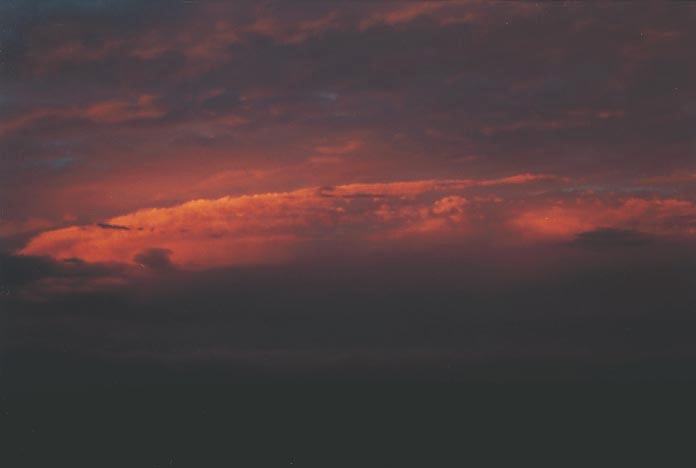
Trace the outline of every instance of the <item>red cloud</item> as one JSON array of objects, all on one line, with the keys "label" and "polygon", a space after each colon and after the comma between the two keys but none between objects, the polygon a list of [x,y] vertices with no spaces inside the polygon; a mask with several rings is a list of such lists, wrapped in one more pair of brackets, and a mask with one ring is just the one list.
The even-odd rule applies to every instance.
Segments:
[{"label": "red cloud", "polygon": [[[501,179],[481,180],[457,179],[345,185],[326,188],[309,188],[286,192],[195,200],[168,208],[148,209],[113,218],[94,226],[75,226],[43,233],[33,238],[23,250],[24,254],[48,255],[61,259],[77,257],[87,261],[113,262],[118,261],[132,262],[140,252],[153,248],[169,249],[173,264],[191,267],[252,263],[276,262],[291,258],[302,243],[319,239],[375,239],[406,236],[421,233],[448,235],[465,232],[467,225],[467,200],[456,192],[472,187],[527,183],[545,179],[550,176],[525,174]],[[124,229],[105,229],[104,226],[120,226]]]},{"label": "red cloud", "polygon": [[86,108],[82,113],[83,116],[95,122],[104,123],[119,123],[132,120],[149,119],[162,117],[166,112],[164,109],[156,105],[154,96],[150,95],[142,95],[133,101],[113,100],[96,103]]},{"label": "red cloud", "polygon": [[166,109],[156,103],[156,96],[144,94],[132,99],[115,99],[97,102],[81,107],[71,107],[36,109],[29,112],[0,121],[0,137],[29,127],[44,120],[83,119],[96,123],[105,124],[113,124],[139,120],[155,119],[166,115]]},{"label": "red cloud", "polygon": [[464,193],[469,190],[497,190],[503,186],[518,186],[552,178],[544,175],[521,174],[497,179],[474,179],[428,180],[382,183],[359,183],[327,187],[304,188],[292,191],[195,200],[167,208],[144,209],[88,226],[76,226],[45,232],[33,238],[20,253],[31,255],[48,255],[58,259],[78,258],[91,262],[123,262],[138,264],[147,252],[167,252],[167,262],[174,266],[188,268],[206,268],[216,266],[285,262],[318,248],[344,248],[348,245],[365,245],[402,239],[423,242],[433,239],[463,242],[476,237],[509,242],[536,242],[570,240],[581,233],[603,228],[629,229],[662,236],[691,236],[696,234],[696,205],[690,201],[674,199],[603,199],[588,197],[570,201],[547,196],[542,203],[519,192],[517,200],[501,198],[498,194],[483,196]]},{"label": "red cloud", "polygon": [[362,141],[358,140],[350,140],[342,144],[331,146],[318,146],[315,151],[325,155],[337,155],[349,153],[354,151],[362,147]]},{"label": "red cloud", "polygon": [[597,199],[580,199],[573,202],[558,202],[545,206],[525,210],[511,219],[510,223],[513,228],[531,238],[568,238],[579,233],[605,227],[633,229],[658,235],[679,236],[696,234],[696,205],[690,201],[674,199],[654,199],[628,198],[616,201],[604,201]]}]

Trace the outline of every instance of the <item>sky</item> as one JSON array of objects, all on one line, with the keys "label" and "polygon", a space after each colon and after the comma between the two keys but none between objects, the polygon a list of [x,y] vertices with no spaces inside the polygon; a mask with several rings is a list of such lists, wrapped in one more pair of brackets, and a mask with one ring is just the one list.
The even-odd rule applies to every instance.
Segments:
[{"label": "sky", "polygon": [[688,332],[693,330],[696,221],[696,7],[688,2],[642,3],[431,1],[297,1],[290,2],[10,0],[0,3],[0,239],[5,367],[32,386],[50,380],[53,359],[80,381],[99,363],[185,368],[212,366],[226,378],[253,375],[406,376],[410,378],[560,378],[611,374],[612,365],[621,367],[624,378],[695,378],[682,368],[696,357]]}]

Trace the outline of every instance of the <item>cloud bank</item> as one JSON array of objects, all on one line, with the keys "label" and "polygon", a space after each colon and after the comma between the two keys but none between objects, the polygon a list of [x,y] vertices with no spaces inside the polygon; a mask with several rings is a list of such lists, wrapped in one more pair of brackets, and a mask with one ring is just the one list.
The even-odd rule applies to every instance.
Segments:
[{"label": "cloud bank", "polygon": [[578,236],[578,242],[593,241],[598,236],[583,234],[594,231],[612,233],[634,230],[665,238],[688,238],[696,235],[696,205],[690,201],[668,198],[648,198],[589,195],[561,198],[557,192],[538,193],[533,189],[543,182],[556,179],[547,175],[522,174],[498,179],[425,180],[383,183],[357,183],[337,186],[304,188],[292,191],[193,200],[166,208],[142,209],[92,225],[78,225],[44,232],[32,238],[20,252],[26,255],[44,255],[59,259],[77,258],[91,262],[119,262],[198,269],[234,265],[289,262],[313,252],[393,247],[415,241],[422,247],[434,242],[462,244],[483,239],[502,244],[566,242]]}]

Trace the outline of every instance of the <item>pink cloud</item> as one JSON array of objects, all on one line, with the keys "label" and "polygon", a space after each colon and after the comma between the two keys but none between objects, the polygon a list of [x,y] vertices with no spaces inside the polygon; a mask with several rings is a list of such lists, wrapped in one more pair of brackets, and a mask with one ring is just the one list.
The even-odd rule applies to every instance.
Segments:
[{"label": "pink cloud", "polygon": [[146,209],[109,219],[98,225],[74,226],[43,233],[33,238],[21,252],[25,254],[46,255],[61,259],[77,257],[92,262],[131,262],[140,252],[152,248],[169,249],[172,253],[172,261],[177,265],[195,268],[219,265],[276,262],[293,258],[301,244],[321,239],[331,239],[338,243],[343,239],[364,240],[412,235],[420,233],[450,235],[455,232],[463,233],[468,227],[467,200],[457,192],[473,187],[531,183],[550,177],[524,174],[499,179],[483,180],[437,180],[341,185],[333,187],[307,188],[292,191],[195,200],[171,207]]}]

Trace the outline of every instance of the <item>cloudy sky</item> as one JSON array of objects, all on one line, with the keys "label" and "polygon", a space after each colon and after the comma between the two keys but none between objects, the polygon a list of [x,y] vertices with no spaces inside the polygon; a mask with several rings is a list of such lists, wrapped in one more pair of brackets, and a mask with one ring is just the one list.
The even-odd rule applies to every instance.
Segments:
[{"label": "cloudy sky", "polygon": [[127,364],[134,362],[189,366],[214,362],[222,371],[368,373],[376,369],[466,377],[493,363],[505,362],[504,378],[523,366],[571,362],[603,369],[620,364],[682,363],[696,357],[696,348],[687,338],[693,326],[696,222],[696,7],[686,2],[662,3],[405,2],[329,1],[269,2],[66,0],[0,3],[0,239],[5,362],[21,377],[43,353]]}]

